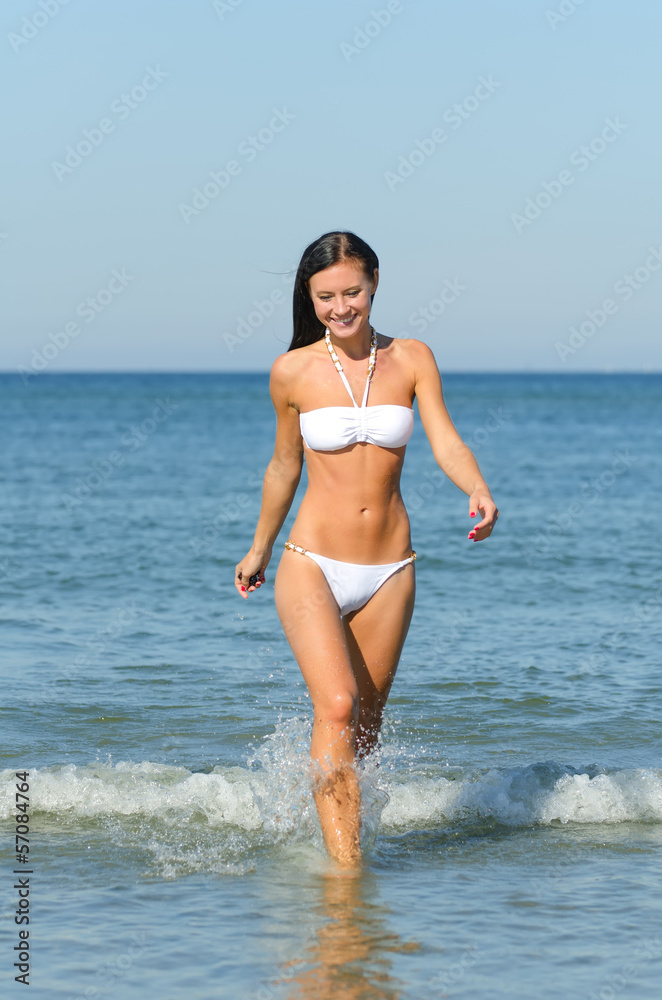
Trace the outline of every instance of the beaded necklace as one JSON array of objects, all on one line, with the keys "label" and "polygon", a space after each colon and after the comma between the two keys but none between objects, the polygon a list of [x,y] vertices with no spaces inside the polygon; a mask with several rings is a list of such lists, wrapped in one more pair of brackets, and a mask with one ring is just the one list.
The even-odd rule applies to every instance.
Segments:
[{"label": "beaded necklace", "polygon": [[[371,325],[371,341],[370,352],[368,361],[367,384],[370,383],[374,370],[376,361],[377,341],[377,334]],[[327,327],[325,334],[325,342],[335,366],[339,373],[343,373],[343,369],[340,361],[331,343],[329,331]]]}]

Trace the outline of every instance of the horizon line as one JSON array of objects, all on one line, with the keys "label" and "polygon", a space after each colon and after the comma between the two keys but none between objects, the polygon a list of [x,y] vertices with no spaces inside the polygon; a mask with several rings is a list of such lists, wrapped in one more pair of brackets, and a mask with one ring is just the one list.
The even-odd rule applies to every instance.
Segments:
[{"label": "horizon line", "polygon": [[[101,368],[79,369],[72,371],[40,372],[22,372],[15,369],[0,368],[0,376],[12,375],[25,381],[25,375],[30,379],[43,375],[54,377],[62,375],[216,375],[269,375],[269,368],[248,370],[165,368]],[[610,369],[582,368],[571,371],[559,368],[445,368],[440,370],[441,375],[599,375],[606,377],[613,375],[662,375],[662,368],[614,368]]]},{"label": "horizon line", "polygon": [[[144,368],[118,369],[112,368],[45,371],[34,371],[0,368],[0,375],[15,375],[22,378],[27,374],[29,378],[45,375],[55,376],[62,375],[94,375],[98,374],[119,375],[143,374],[166,375],[170,374],[203,375],[269,375],[270,368],[249,370],[237,369],[160,369]],[[536,375],[612,375],[627,374],[650,375],[662,374],[662,367],[658,368],[641,368],[563,369],[547,368],[543,369],[525,368],[512,369],[508,368],[490,369],[445,368],[439,370],[443,374],[467,374]]]}]

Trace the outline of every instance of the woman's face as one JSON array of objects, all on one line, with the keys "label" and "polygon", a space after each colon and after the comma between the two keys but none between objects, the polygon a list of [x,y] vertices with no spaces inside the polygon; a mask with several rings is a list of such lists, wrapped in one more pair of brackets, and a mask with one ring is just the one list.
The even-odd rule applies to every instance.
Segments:
[{"label": "woman's face", "polygon": [[368,323],[371,306],[371,297],[377,288],[378,280],[378,272],[376,268],[372,278],[368,277],[358,262],[342,262],[316,273],[309,279],[308,286],[317,318],[336,336],[352,336],[359,332]]}]

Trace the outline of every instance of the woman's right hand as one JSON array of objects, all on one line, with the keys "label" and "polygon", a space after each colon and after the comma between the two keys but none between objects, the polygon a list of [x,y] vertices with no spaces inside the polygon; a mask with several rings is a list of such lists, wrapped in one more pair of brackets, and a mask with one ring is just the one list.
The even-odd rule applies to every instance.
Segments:
[{"label": "woman's right hand", "polygon": [[[249,593],[259,588],[265,581],[265,571],[270,559],[270,555],[259,555],[251,548],[244,558],[238,563],[235,569],[235,586],[240,596],[247,599]],[[251,578],[257,576],[257,580],[250,585]]]}]

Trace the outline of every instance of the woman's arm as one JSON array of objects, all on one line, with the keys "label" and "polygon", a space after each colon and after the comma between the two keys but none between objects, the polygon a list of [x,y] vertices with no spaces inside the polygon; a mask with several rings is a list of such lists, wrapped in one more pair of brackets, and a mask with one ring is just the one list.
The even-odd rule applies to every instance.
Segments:
[{"label": "woman's arm", "polygon": [[261,580],[271,557],[273,545],[289,511],[300,480],[303,461],[303,446],[300,431],[298,410],[289,402],[293,375],[293,360],[291,355],[285,354],[278,357],[272,366],[270,382],[270,392],[277,419],[276,441],[273,456],[267,467],[264,478],[261,508],[252,546],[244,558],[237,564],[235,572],[235,585],[241,596],[245,597],[256,588],[247,584],[250,577],[259,573]]},{"label": "woman's arm", "polygon": [[481,521],[472,527],[469,538],[478,541],[489,536],[499,514],[488,487],[483,478],[473,453],[461,439],[447,411],[443,397],[441,379],[433,353],[426,344],[413,340],[409,342],[415,368],[415,388],[421,421],[431,446],[436,462],[449,479],[469,496],[470,517],[479,512],[483,515]]}]

